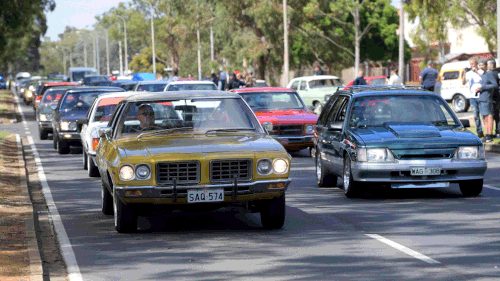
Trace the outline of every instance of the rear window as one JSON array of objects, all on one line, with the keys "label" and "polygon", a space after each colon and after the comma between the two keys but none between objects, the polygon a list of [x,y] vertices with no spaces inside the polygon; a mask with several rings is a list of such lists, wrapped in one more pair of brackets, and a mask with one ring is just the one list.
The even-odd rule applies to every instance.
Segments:
[{"label": "rear window", "polygon": [[64,92],[66,91],[66,89],[62,89],[58,90],[54,89],[55,90],[50,90],[46,92],[43,96],[41,103],[41,104],[52,103],[53,103],[59,100]]},{"label": "rear window", "polygon": [[167,84],[144,84],[138,86],[137,91],[157,92],[163,92]]},{"label": "rear window", "polygon": [[99,92],[79,92],[75,93],[70,93],[65,96],[64,100],[61,101],[61,110],[66,112],[73,111],[87,111],[95,98],[101,93]]},{"label": "rear window", "polygon": [[340,86],[342,85],[340,81],[336,79],[321,79],[319,80],[315,80],[309,81],[309,88],[330,87]]},{"label": "rear window", "polygon": [[118,105],[118,103],[124,98],[122,97],[113,97],[109,98],[104,98],[100,100],[98,106],[94,115],[93,122],[109,121],[114,111]]},{"label": "rear window", "polygon": [[213,84],[176,84],[174,85],[170,85],[167,90],[168,91],[173,91],[192,90],[217,90],[216,86]]}]

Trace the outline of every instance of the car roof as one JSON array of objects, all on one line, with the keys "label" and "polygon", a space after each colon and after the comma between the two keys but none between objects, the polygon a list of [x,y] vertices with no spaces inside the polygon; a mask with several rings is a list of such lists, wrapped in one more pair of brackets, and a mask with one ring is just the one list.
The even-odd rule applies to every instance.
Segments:
[{"label": "car roof", "polygon": [[342,94],[354,97],[376,96],[397,95],[418,95],[423,96],[421,95],[432,96],[440,96],[436,93],[424,90],[418,87],[399,86],[385,87],[381,86],[379,87],[366,87],[366,89],[354,89],[340,90],[334,95]]},{"label": "car roof", "polygon": [[137,81],[139,85],[140,84],[165,84],[165,85],[169,83],[168,81],[156,80],[151,80],[149,81]]},{"label": "car roof", "polygon": [[97,99],[109,98],[120,97],[127,97],[131,95],[136,94],[136,92],[111,92],[107,93],[103,93],[98,95]]},{"label": "car roof", "polygon": [[243,93],[262,92],[295,92],[295,90],[287,88],[275,87],[255,87],[253,88],[242,88],[233,90],[233,92],[238,93]]},{"label": "car roof", "polygon": [[56,91],[65,90],[72,89],[75,87],[52,87],[48,89],[44,92],[44,94],[49,92]]},{"label": "car roof", "polygon": [[123,99],[122,102],[132,102],[164,100],[176,99],[197,98],[241,98],[238,94],[224,91],[210,90],[195,90],[191,91],[182,91],[160,92],[130,92],[135,94],[130,96]]},{"label": "car roof", "polygon": [[106,91],[110,92],[114,91],[115,92],[122,92],[126,91],[124,89],[119,87],[99,86],[84,86],[82,87],[78,87],[69,89],[67,92],[73,93],[84,92]]},{"label": "car roof", "polygon": [[42,84],[45,86],[69,86],[73,85],[71,86],[79,85],[79,83],[71,82],[46,82]]},{"label": "car roof", "polygon": [[203,81],[197,80],[190,80],[182,81],[176,80],[178,81],[173,81],[168,84],[174,85],[181,84],[213,84],[215,84],[211,81],[206,81],[208,80]]},{"label": "car roof", "polygon": [[300,80],[311,81],[315,80],[332,79],[339,79],[339,77],[330,75],[314,75],[316,76],[311,76],[297,77],[291,80]]}]

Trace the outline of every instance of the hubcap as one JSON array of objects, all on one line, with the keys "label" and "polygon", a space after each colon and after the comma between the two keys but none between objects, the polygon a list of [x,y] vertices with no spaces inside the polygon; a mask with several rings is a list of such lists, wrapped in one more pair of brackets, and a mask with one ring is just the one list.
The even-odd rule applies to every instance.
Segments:
[{"label": "hubcap", "polygon": [[104,208],[104,187],[101,187],[101,207]]},{"label": "hubcap", "polygon": [[465,106],[465,104],[464,100],[460,97],[459,97],[454,100],[454,106],[457,111],[463,111]]},{"label": "hubcap", "polygon": [[319,153],[316,158],[316,167],[317,181],[321,181],[321,159],[319,157]]},{"label": "hubcap", "polygon": [[344,190],[348,190],[350,182],[350,164],[348,160],[345,161],[344,173],[343,180],[344,186]]}]

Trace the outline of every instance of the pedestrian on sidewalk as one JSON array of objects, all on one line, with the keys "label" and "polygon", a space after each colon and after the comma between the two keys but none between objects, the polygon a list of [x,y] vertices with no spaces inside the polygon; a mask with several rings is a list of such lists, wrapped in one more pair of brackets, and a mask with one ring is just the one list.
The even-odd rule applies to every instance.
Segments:
[{"label": "pedestrian on sidewalk", "polygon": [[473,113],[476,126],[477,133],[479,138],[483,138],[484,137],[480,115],[479,108],[479,93],[478,88],[481,84],[481,76],[484,72],[478,68],[478,62],[476,57],[469,58],[470,68],[466,68],[466,72],[462,79],[463,86],[467,84],[471,96],[470,101],[471,108]]},{"label": "pedestrian on sidewalk", "polygon": [[219,78],[218,89],[222,91],[226,89],[227,83],[227,77],[225,72],[220,67]]},{"label": "pedestrian on sidewalk", "polygon": [[363,70],[359,70],[358,73],[358,77],[354,80],[353,85],[368,85],[368,83],[366,81],[363,76],[364,74]]},{"label": "pedestrian on sidewalk", "polygon": [[421,86],[422,84],[425,90],[433,92],[435,87],[436,81],[438,77],[438,73],[436,69],[433,68],[433,63],[432,61],[428,61],[427,66],[420,74],[419,79]]},{"label": "pedestrian on sidewalk", "polygon": [[394,66],[391,70],[391,75],[389,79],[387,84],[390,85],[403,85],[403,84],[399,76],[398,75],[398,69],[395,67]]},{"label": "pedestrian on sidewalk", "polygon": [[482,141],[487,143],[492,141],[493,121],[493,110],[492,97],[494,89],[498,88],[497,78],[494,76],[493,69],[496,68],[496,64],[494,60],[488,60],[485,66],[484,60],[480,60],[478,66],[486,72],[481,76],[482,82],[479,88],[480,92],[479,99],[479,107],[480,113],[483,117],[485,129],[485,135]]},{"label": "pedestrian on sidewalk", "polygon": [[492,70],[492,71],[494,75],[497,79],[497,82],[499,86],[499,88],[495,89],[493,97],[493,117],[494,123],[495,135],[492,135],[496,138],[500,138],[500,67],[498,67]]}]

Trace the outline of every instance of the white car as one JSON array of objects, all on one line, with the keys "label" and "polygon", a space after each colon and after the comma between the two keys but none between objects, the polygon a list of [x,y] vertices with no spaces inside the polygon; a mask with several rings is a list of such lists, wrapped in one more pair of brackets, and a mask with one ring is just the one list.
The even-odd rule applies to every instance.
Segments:
[{"label": "white car", "polygon": [[211,81],[207,81],[189,80],[181,81],[177,80],[179,81],[174,81],[169,83],[165,88],[164,91],[177,91],[196,90],[217,90],[217,86]]},{"label": "white car", "polygon": [[107,93],[99,95],[94,101],[89,109],[85,118],[79,119],[78,118],[77,125],[80,131],[81,140],[83,148],[83,168],[87,170],[90,177],[99,177],[99,172],[95,160],[95,150],[99,142],[99,137],[98,132],[99,128],[107,126],[108,122],[116,107],[123,98],[138,93],[132,92],[116,92],[114,93]]},{"label": "white car", "polygon": [[323,75],[315,75],[317,76],[297,77],[290,81],[287,87],[294,90],[298,92],[308,108],[312,107],[314,112],[319,116],[322,110],[323,105],[328,99],[332,95],[340,88],[344,86],[343,85],[337,76]]}]

